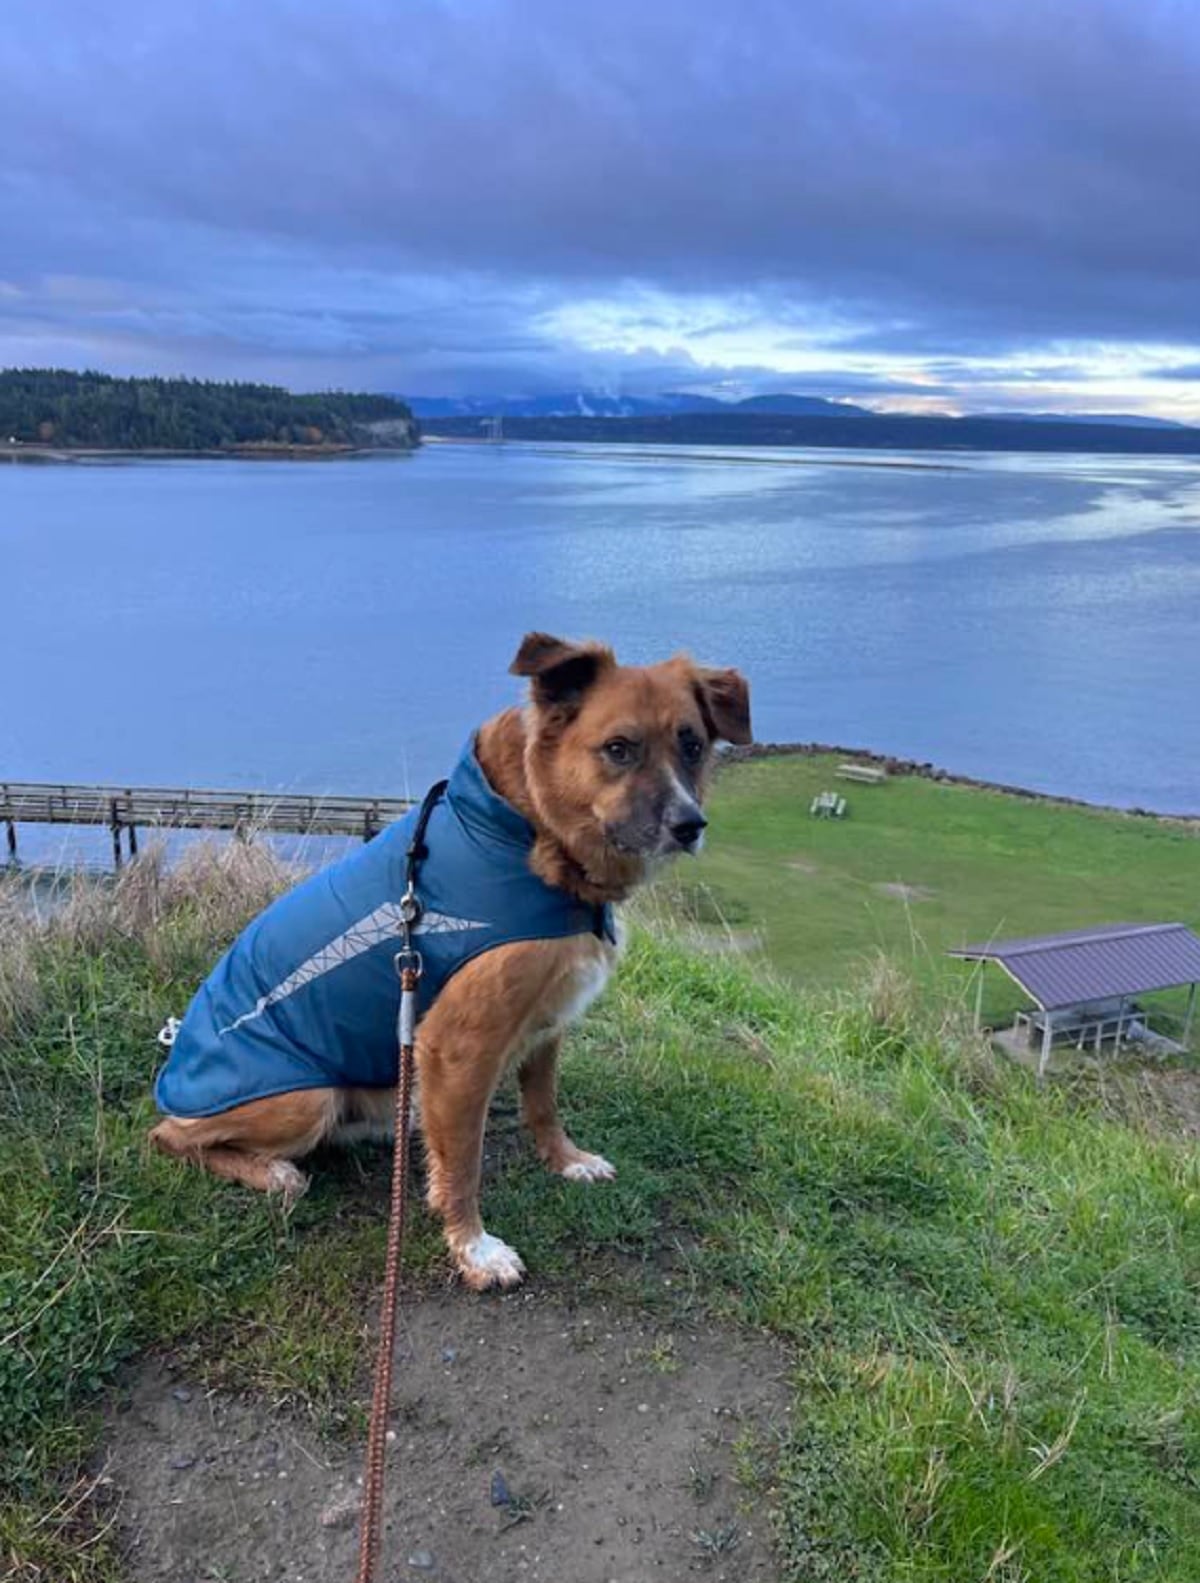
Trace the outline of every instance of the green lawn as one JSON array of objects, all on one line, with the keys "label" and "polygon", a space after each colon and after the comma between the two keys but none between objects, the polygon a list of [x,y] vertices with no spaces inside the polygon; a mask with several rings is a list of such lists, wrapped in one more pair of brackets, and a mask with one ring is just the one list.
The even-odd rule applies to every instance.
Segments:
[{"label": "green lawn", "polygon": [[[795,1400],[790,1429],[745,1437],[742,1475],[768,1493],[783,1583],[1187,1583],[1200,1579],[1200,1152],[1113,1113],[1101,1085],[1035,1082],[976,1042],[932,994],[894,974],[832,994],[802,993],[733,955],[696,954],[672,938],[638,930],[615,986],[570,1042],[563,1093],[572,1130],[620,1165],[613,1186],[585,1193],[548,1176],[511,1130],[487,1198],[488,1226],[518,1243],[541,1289],[652,1309],[662,1330],[719,1320],[769,1329],[790,1351]],[[91,1415],[121,1361],[154,1344],[187,1348],[192,1371],[290,1405],[332,1435],[360,1431],[367,1384],[362,1360],[382,1262],[387,1156],[370,1148],[328,1155],[290,1220],[265,1200],[147,1152],[153,1036],[165,1005],[179,1004],[242,915],[256,910],[278,879],[235,848],[229,865],[166,879],[143,860],[113,889],[65,910],[41,933],[0,908],[0,1574],[27,1583],[113,1583],[125,1574],[105,1518],[78,1480],[97,1432]],[[1001,852],[1054,844],[1059,874],[1089,869],[1094,918],[1121,893],[1093,876],[1135,841],[1177,899],[1196,845],[1148,826],[1036,808],[912,783],[853,793],[856,823],[819,828],[798,811],[801,766],[765,764],[729,775],[717,795],[719,839],[705,869],[752,873],[776,953],[802,978],[808,938],[826,976],[853,983],[853,917],[880,917],[877,903],[827,893],[828,928],[812,904],[791,930],[768,881],[791,857],[857,868],[860,892],[877,873],[945,887],[956,872],[970,895],[936,909],[943,930],[982,920],[982,872],[1002,873]],[[412,1280],[445,1272],[437,1229],[418,1211],[408,1255]],[[1016,891],[991,908],[1022,928],[1060,919],[1010,915]],[[902,918],[871,939],[907,941]],[[916,810],[924,835],[902,829],[903,809]]]},{"label": "green lawn", "polygon": [[[1041,802],[913,777],[897,778],[875,788],[837,780],[832,757],[792,756],[738,764],[719,775],[713,789],[709,848],[695,864],[679,864],[661,889],[673,905],[708,924],[723,916],[735,934],[758,934],[772,963],[798,986],[816,989],[855,981],[866,957],[878,949],[906,964],[920,981],[963,990],[970,969],[943,961],[946,947],[974,941],[1119,921],[1180,921],[1200,926],[1200,829]],[[989,969],[985,981],[985,1015],[996,1021],[1021,998],[998,969]],[[812,818],[808,808],[817,791],[836,788],[846,796],[850,811],[843,821]],[[911,896],[885,892],[885,885],[910,887]],[[1181,996],[1167,1000],[1178,1011]]]}]

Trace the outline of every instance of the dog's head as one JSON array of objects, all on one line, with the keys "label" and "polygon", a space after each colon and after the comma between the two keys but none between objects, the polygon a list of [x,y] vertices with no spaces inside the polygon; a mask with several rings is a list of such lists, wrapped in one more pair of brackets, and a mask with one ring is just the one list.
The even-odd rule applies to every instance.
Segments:
[{"label": "dog's head", "polygon": [[531,680],[525,759],[526,782],[539,819],[585,868],[613,859],[646,860],[699,849],[706,823],[701,809],[706,778],[716,741],[744,744],[751,740],[748,684],[736,670],[707,670],[681,655],[649,667],[619,666],[611,650],[596,643],[579,644],[532,632],[524,638],[510,670]]}]

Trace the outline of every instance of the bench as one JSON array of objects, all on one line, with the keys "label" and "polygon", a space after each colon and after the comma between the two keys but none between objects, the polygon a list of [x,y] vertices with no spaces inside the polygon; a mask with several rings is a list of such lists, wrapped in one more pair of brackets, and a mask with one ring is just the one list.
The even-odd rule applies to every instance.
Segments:
[{"label": "bench", "polygon": [[836,773],[838,777],[864,784],[881,784],[887,781],[887,772],[883,768],[853,763],[843,763],[837,766]]}]

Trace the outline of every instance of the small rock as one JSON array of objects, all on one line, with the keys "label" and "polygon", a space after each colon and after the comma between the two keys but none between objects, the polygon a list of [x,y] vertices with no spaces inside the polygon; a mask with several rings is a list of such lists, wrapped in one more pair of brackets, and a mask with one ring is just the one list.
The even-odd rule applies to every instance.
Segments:
[{"label": "small rock", "polygon": [[171,1457],[168,1464],[171,1470],[178,1471],[185,1471],[194,1467],[197,1459],[193,1454],[180,1453]]},{"label": "small rock", "polygon": [[192,1394],[191,1390],[183,1386],[177,1386],[172,1391],[172,1395],[175,1400],[181,1403],[186,1403],[190,1402],[192,1398]]},{"label": "small rock", "polygon": [[411,1553],[408,1558],[408,1565],[414,1569],[428,1571],[433,1569],[435,1564],[433,1555],[427,1550],[418,1550]]},{"label": "small rock", "polygon": [[490,1491],[491,1504],[495,1507],[502,1507],[511,1504],[511,1494],[504,1475],[498,1469],[492,1476]]},{"label": "small rock", "polygon": [[649,1404],[645,1403],[638,1404],[637,1410],[639,1414],[647,1414],[649,1411]]},{"label": "small rock", "polygon": [[456,1360],[458,1354],[456,1348],[449,1346],[442,1348],[441,1356],[443,1363],[449,1364],[453,1364]]},{"label": "small rock", "polygon": [[333,1499],[322,1512],[319,1519],[321,1526],[328,1528],[337,1528],[348,1526],[357,1516],[361,1507],[361,1492],[356,1490],[342,1492]]}]

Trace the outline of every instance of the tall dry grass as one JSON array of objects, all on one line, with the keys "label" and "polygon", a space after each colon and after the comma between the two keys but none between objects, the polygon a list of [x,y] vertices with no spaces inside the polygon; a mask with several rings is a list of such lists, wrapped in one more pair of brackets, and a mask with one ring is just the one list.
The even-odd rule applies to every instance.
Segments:
[{"label": "tall dry grass", "polygon": [[206,842],[191,848],[177,861],[169,863],[164,843],[154,843],[114,877],[62,872],[43,887],[33,887],[20,873],[0,876],[0,1043],[30,1024],[44,1005],[45,975],[64,950],[99,956],[127,945],[137,947],[158,972],[173,977],[200,976],[243,925],[302,877],[302,870],[286,863],[263,841],[240,839],[222,843]]},{"label": "tall dry grass", "polygon": [[0,1041],[16,1026],[35,1015],[41,1004],[35,946],[37,935],[30,916],[28,898],[25,888],[13,877],[4,877],[0,882]]}]

